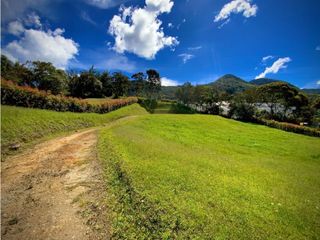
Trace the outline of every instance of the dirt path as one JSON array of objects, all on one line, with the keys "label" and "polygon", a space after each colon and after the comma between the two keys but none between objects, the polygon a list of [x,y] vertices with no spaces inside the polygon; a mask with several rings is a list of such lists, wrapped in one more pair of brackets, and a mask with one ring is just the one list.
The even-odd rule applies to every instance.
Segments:
[{"label": "dirt path", "polygon": [[10,158],[3,162],[1,169],[2,173],[1,206],[2,210],[1,215],[1,239],[71,239],[108,239],[108,231],[103,201],[105,192],[100,166],[96,159],[97,130],[92,129],[42,143],[22,154]]}]

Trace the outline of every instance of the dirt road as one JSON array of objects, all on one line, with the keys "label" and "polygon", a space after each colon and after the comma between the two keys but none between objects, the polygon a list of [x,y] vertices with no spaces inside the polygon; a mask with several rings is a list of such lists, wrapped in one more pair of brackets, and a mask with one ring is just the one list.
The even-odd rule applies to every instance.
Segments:
[{"label": "dirt road", "polygon": [[100,167],[96,157],[97,130],[92,129],[42,143],[22,154],[7,159],[1,165],[2,176],[1,203],[2,207],[1,218],[1,239],[60,239],[75,239],[79,240],[86,239],[108,239],[108,232],[106,211],[103,202],[105,191]]}]

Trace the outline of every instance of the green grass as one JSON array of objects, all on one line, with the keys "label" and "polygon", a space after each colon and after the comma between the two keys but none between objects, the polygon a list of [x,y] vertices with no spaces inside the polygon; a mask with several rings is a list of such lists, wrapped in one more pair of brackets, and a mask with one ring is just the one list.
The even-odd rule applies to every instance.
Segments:
[{"label": "green grass", "polygon": [[158,102],[156,109],[154,111],[155,114],[161,114],[170,113],[170,111],[172,103],[170,102],[165,102],[159,101],[161,102]]},{"label": "green grass", "polygon": [[113,235],[114,239],[320,239],[320,139],[286,132],[259,125],[244,123],[226,119],[217,116],[199,115],[164,115],[148,115],[126,120],[102,131],[99,143],[100,157],[105,164],[105,169]]},{"label": "green grass", "polygon": [[137,104],[134,104],[106,114],[84,113],[58,112],[46,110],[34,109],[29,109],[20,107],[6,106],[1,106],[1,129],[2,153],[6,154],[8,151],[8,145],[15,143],[28,143],[41,138],[50,136],[51,135],[89,127],[99,126],[120,118],[132,115],[139,115],[148,113],[144,109]]}]

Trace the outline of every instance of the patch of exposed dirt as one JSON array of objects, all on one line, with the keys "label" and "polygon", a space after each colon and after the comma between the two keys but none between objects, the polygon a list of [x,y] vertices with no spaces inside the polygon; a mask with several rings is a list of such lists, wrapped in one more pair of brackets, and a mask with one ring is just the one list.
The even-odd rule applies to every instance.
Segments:
[{"label": "patch of exposed dirt", "polygon": [[75,239],[79,240],[86,239],[109,239],[106,207],[104,203],[105,193],[105,188],[102,177],[102,172],[96,154],[97,130],[92,129],[42,143],[22,154],[7,159],[1,165],[1,209],[1,239],[13,239]]}]

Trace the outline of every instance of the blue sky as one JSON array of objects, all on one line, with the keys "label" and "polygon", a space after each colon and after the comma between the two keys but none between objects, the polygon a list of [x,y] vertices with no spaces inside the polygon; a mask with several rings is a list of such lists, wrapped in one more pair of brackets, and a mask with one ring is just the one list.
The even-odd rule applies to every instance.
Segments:
[{"label": "blue sky", "polygon": [[87,69],[92,65],[101,70],[122,71],[128,75],[151,68],[157,69],[163,78],[163,83],[173,85],[189,81],[195,84],[211,82],[224,74],[231,73],[249,81],[257,77],[266,77],[288,81],[300,87],[311,88],[320,87],[320,1],[316,0],[267,0],[135,0],[131,1],[101,0],[2,0],[1,48],[3,53],[14,60],[24,61],[28,59],[35,60],[51,61],[58,67],[66,69]]}]

